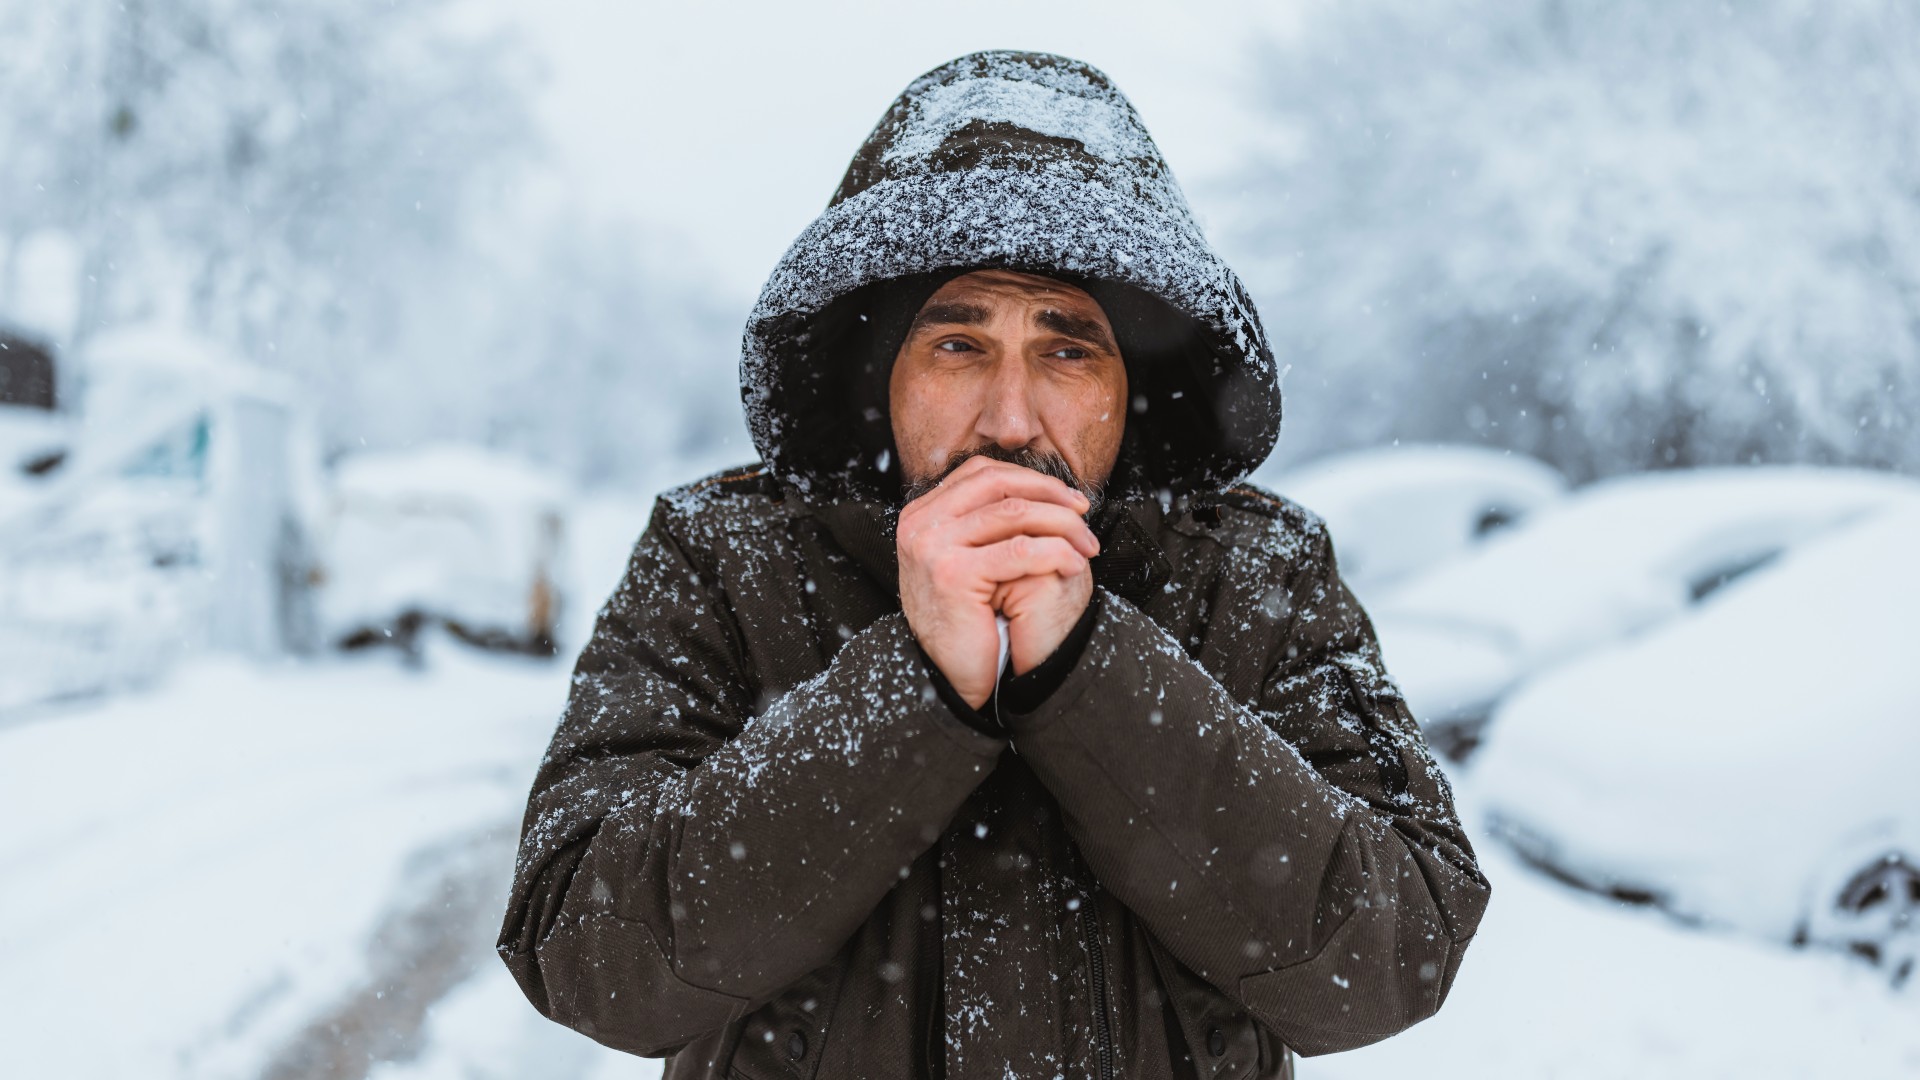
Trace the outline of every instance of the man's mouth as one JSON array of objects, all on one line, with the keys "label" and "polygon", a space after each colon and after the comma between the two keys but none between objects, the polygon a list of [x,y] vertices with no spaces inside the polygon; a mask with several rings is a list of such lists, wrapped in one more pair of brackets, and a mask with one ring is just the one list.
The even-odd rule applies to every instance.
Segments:
[{"label": "man's mouth", "polygon": [[1031,469],[1056,479],[1081,492],[1089,501],[1088,517],[1099,508],[1103,498],[1102,486],[1082,483],[1063,456],[1054,451],[1042,452],[1026,447],[1007,449],[994,442],[978,447],[957,451],[951,455],[938,475],[909,484],[904,489],[903,505],[938,487],[945,478],[973,457],[982,456]]}]

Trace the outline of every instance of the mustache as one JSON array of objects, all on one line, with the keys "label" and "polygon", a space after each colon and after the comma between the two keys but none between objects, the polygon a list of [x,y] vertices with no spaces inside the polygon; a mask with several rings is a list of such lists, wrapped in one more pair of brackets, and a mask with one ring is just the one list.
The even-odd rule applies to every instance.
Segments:
[{"label": "mustache", "polygon": [[1089,501],[1088,517],[1098,510],[1103,501],[1103,485],[1086,483],[1080,480],[1063,456],[1056,452],[1039,452],[1027,447],[1009,450],[997,444],[990,443],[983,446],[954,452],[937,475],[908,484],[903,489],[903,505],[929,493],[968,460],[980,456],[1028,468],[1054,478],[1081,492]]}]

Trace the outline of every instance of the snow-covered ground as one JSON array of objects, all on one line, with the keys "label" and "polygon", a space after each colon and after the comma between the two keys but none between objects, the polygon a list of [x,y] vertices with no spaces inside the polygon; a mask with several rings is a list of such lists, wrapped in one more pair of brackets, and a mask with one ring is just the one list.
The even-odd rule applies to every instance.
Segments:
[{"label": "snow-covered ground", "polygon": [[[1395,1038],[1360,1051],[1302,1062],[1300,1076],[1313,1080],[1412,1077],[1518,1080],[1577,1080],[1624,1077],[1712,1080],[1754,1077],[1858,1080],[1920,1076],[1920,994],[1891,990],[1883,973],[1834,952],[1789,949],[1687,928],[1658,913],[1567,889],[1528,870],[1501,846],[1483,840],[1478,848],[1495,894],[1447,1003],[1435,1018]],[[1473,790],[1469,776],[1456,784],[1476,837]]]},{"label": "snow-covered ground", "polygon": [[[274,667],[197,661],[142,693],[64,709],[0,729],[0,882],[0,1073],[8,1076],[181,1078],[367,1076],[388,1080],[658,1077],[661,1065],[612,1053],[537,1016],[491,953],[525,792],[566,690],[566,664],[484,656],[433,638],[418,671],[382,654]],[[1885,973],[1844,956],[1689,928],[1659,914],[1572,891],[1526,868],[1475,827],[1496,896],[1446,1009],[1429,1023],[1372,1049],[1302,1063],[1302,1077],[1920,1077],[1920,992],[1890,989]],[[583,505],[571,520],[577,587],[565,637],[576,646],[615,579],[647,508],[638,502]],[[1483,821],[1476,775],[1467,768],[1456,779],[1470,824]]]},{"label": "snow-covered ground", "polygon": [[[0,1075],[47,1077],[289,1077],[362,1075],[368,1061],[412,1055],[428,1009],[473,977],[504,974],[489,948],[501,917],[524,795],[566,694],[567,664],[481,654],[435,637],[416,671],[390,652],[266,666],[202,658],[140,693],[34,714],[0,731],[0,972]],[[645,503],[583,504],[574,517],[573,551],[582,561],[568,639],[581,641],[644,521]],[[599,1049],[525,1012],[577,1048],[567,1062]]]},{"label": "snow-covered ground", "polygon": [[1,1073],[46,1077],[212,1077],[338,1075],[313,1066],[324,1056],[392,1053],[407,1046],[412,1017],[488,960],[483,948],[498,918],[524,793],[565,690],[559,666],[476,658],[447,645],[432,650],[425,673],[407,672],[389,657],[273,670],[202,661],[148,692],[0,731],[0,949],[8,976],[0,986]]}]

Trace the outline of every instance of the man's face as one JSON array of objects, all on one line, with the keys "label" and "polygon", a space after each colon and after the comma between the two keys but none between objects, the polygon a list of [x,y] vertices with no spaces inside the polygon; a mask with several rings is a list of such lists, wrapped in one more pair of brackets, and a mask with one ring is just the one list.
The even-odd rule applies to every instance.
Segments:
[{"label": "man's face", "polygon": [[950,280],[921,307],[896,357],[889,386],[894,441],[910,495],[932,484],[971,455],[983,452],[1023,463],[1057,457],[1071,472],[1070,482],[1090,492],[1105,483],[1114,468],[1124,427],[1128,387],[1125,367],[1106,313],[1088,293],[1063,281],[1010,271],[985,269]]}]

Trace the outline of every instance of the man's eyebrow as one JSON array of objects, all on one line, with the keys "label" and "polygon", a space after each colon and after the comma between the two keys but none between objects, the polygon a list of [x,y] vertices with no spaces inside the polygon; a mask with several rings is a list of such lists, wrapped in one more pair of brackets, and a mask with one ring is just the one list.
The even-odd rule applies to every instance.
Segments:
[{"label": "man's eyebrow", "polygon": [[910,335],[928,326],[941,325],[981,325],[990,321],[990,312],[982,305],[958,301],[943,301],[925,305],[914,318],[909,330]]},{"label": "man's eyebrow", "polygon": [[1049,309],[1044,309],[1036,314],[1035,321],[1041,328],[1112,351],[1117,351],[1109,335],[1095,318]]}]

